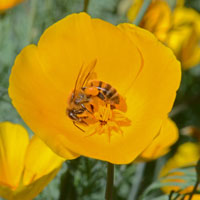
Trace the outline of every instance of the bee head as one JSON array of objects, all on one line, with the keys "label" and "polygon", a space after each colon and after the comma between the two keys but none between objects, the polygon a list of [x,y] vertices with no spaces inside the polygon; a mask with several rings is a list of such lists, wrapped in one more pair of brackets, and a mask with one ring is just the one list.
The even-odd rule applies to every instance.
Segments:
[{"label": "bee head", "polygon": [[67,109],[67,113],[69,118],[75,121],[80,121],[80,118],[76,115],[81,114],[84,112],[84,109]]},{"label": "bee head", "polygon": [[79,93],[75,99],[74,98],[74,103],[77,105],[79,105],[86,101],[86,97],[87,98],[85,94],[83,93]]}]

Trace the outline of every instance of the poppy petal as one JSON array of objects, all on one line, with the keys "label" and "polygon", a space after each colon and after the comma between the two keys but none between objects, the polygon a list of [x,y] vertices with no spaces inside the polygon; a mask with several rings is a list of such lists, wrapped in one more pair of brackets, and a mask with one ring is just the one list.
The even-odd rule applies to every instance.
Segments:
[{"label": "poppy petal", "polygon": [[167,119],[163,121],[160,132],[149,146],[143,152],[139,157],[144,160],[149,160],[156,159],[160,157],[169,152],[170,148],[171,145],[175,143],[178,139],[179,134],[178,133],[178,129],[176,126],[176,125],[171,119],[167,118]]},{"label": "poppy petal", "polygon": [[30,142],[30,144],[27,150],[25,161],[25,166],[23,180],[23,184],[26,185],[30,184],[30,183],[35,181],[43,176],[48,174],[52,172],[53,170],[61,167],[61,165],[64,161],[64,159],[60,157],[56,154],[40,139],[36,136],[33,136],[33,137]]},{"label": "poppy petal", "polygon": [[18,185],[20,181],[24,166],[24,159],[27,148],[29,143],[29,139],[27,131],[20,125],[16,124],[13,124],[9,122],[1,122],[0,125],[0,181],[1,185],[3,185],[12,189],[15,189]]},{"label": "poppy petal", "polygon": [[[60,123],[67,124],[67,122],[71,125],[71,123],[67,121],[66,111],[66,105],[67,99],[65,95],[57,89],[51,81],[46,76],[44,72],[38,56],[37,46],[31,45],[23,49],[21,53],[17,58],[15,64],[18,67],[12,69],[12,73],[9,84],[13,86],[9,88],[9,92],[13,99],[13,103],[17,108],[20,113],[22,113],[22,116],[27,123],[36,134],[38,129],[43,134],[42,127],[46,128],[50,127],[51,123],[51,131],[48,130],[48,133],[53,135],[49,139],[54,139],[58,135],[63,132],[62,130],[58,131],[53,131],[53,126],[57,127],[57,122],[58,118]],[[71,159],[78,157],[78,155],[72,152],[68,149],[59,144],[55,143],[53,148],[59,149],[64,152],[66,158]],[[39,129],[35,123],[40,121],[41,125]],[[27,76],[29,73],[31,77]],[[61,116],[60,118],[57,116]]]}]

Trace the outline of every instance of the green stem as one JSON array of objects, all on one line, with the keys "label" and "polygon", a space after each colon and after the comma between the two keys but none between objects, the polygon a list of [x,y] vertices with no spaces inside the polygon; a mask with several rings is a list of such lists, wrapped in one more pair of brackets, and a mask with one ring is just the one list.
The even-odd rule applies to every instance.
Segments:
[{"label": "green stem", "polygon": [[173,194],[176,192],[172,190],[169,195],[169,196],[168,200],[172,200]]},{"label": "green stem", "polygon": [[135,197],[137,197],[140,186],[140,185],[142,181],[143,176],[146,164],[147,163],[139,163],[137,166],[134,178],[132,184],[131,190],[129,195],[128,200],[133,200],[137,198]]},{"label": "green stem", "polygon": [[26,45],[31,43],[33,38],[33,33],[34,21],[36,16],[37,6],[38,0],[32,0],[31,2],[30,0],[30,5],[29,9],[31,10],[28,10],[29,14],[28,15],[29,19],[28,23],[29,22],[28,28],[27,37],[25,41],[27,42],[25,43]]},{"label": "green stem", "polygon": [[[181,200],[185,200],[186,195],[182,195],[182,198],[181,199],[179,198]],[[176,199],[175,198],[175,200],[176,200]]]},{"label": "green stem", "polygon": [[86,12],[87,12],[89,3],[89,0],[84,0],[84,7],[83,11]]},{"label": "green stem", "polygon": [[[177,200],[181,195],[179,192],[182,190],[174,191],[172,190],[169,195],[169,199],[167,200]],[[174,196],[175,196],[175,197],[174,198]],[[181,198],[181,200],[182,200],[182,199]]]},{"label": "green stem", "polygon": [[108,163],[107,168],[107,179],[106,188],[105,199],[108,200],[112,200],[113,198],[113,191],[114,175],[114,165],[110,163]]},{"label": "green stem", "polygon": [[191,193],[188,200],[192,200],[193,195],[196,193],[199,183],[199,179],[198,178],[192,192]]},{"label": "green stem", "polygon": [[166,161],[167,160],[163,157],[160,158],[156,160],[155,168],[153,176],[153,181],[156,181],[158,178],[158,176],[162,167]]},{"label": "green stem", "polygon": [[[173,200],[177,200],[180,196],[182,194],[177,193]],[[181,199],[179,200],[183,200],[185,199]],[[183,196],[183,198],[184,198],[184,197]]]},{"label": "green stem", "polygon": [[136,25],[140,25],[139,24],[141,21],[143,17],[151,2],[151,0],[145,0],[136,18],[133,23]]},{"label": "green stem", "polygon": [[79,163],[79,159],[78,159],[71,161],[67,161],[67,163],[65,163],[68,167],[66,169],[65,173],[62,175],[60,183],[60,194],[58,200],[72,200],[70,199],[77,200],[78,198],[78,196],[75,185],[74,184],[74,170],[76,170]]}]

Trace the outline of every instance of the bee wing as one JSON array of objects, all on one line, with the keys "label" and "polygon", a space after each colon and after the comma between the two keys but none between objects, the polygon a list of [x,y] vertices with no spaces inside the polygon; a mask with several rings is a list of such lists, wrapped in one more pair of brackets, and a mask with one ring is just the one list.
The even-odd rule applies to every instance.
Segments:
[{"label": "bee wing", "polygon": [[77,78],[75,84],[74,93],[83,87],[85,87],[87,84],[90,79],[91,81],[91,79],[96,77],[96,75],[94,71],[95,65],[96,67],[97,59],[96,59],[94,60],[90,63],[90,64],[86,66],[82,65]]},{"label": "bee wing", "polygon": [[87,84],[89,80],[96,78],[96,73],[94,71],[97,61],[97,59],[94,60],[86,67],[84,71],[83,80],[81,84],[82,84],[81,87],[85,87]]}]

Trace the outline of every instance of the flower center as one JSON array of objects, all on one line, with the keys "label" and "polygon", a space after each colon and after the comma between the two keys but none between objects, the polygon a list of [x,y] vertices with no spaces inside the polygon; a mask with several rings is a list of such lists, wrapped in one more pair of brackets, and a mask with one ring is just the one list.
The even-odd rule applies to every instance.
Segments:
[{"label": "flower center", "polygon": [[101,125],[106,125],[109,120],[111,120],[112,116],[112,111],[110,105],[111,104],[107,104],[104,106],[100,105],[98,111],[94,113],[95,118],[99,121]]},{"label": "flower center", "polygon": [[85,132],[87,136],[91,136],[97,134],[99,135],[106,134],[110,143],[111,137],[114,133],[117,133],[123,136],[123,132],[122,127],[125,126],[129,126],[131,125],[131,121],[126,117],[125,118],[125,113],[120,111],[121,110],[113,109],[112,110],[112,106],[108,103],[104,103],[106,102],[99,104],[96,107],[94,114],[88,114],[88,122],[87,122],[89,126],[85,129]]},{"label": "flower center", "polygon": [[122,126],[130,126],[131,122],[125,115],[127,109],[127,105],[125,99],[118,93],[116,89],[109,84],[95,79],[94,79],[88,81],[85,85],[83,84],[74,89],[69,98],[69,104],[66,111],[68,116],[73,122],[75,126],[85,133],[86,136],[91,136],[95,134],[101,135],[104,134],[108,135],[109,141],[113,133],[119,133],[123,136]]}]

